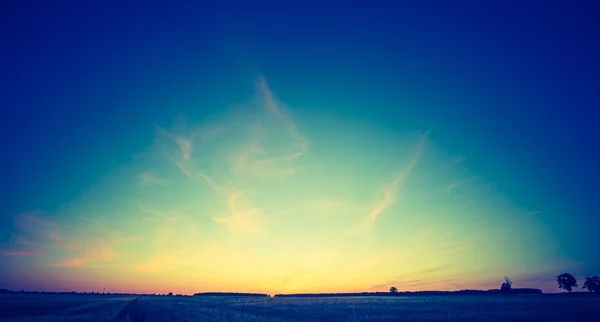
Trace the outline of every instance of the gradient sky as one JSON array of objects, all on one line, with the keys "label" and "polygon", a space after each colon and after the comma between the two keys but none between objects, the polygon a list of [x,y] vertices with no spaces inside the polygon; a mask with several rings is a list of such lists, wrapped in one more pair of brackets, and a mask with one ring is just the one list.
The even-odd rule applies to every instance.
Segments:
[{"label": "gradient sky", "polygon": [[143,1],[3,1],[0,7],[0,90],[2,154],[0,165],[0,287],[9,289],[192,293],[202,291],[232,291],[265,293],[375,291],[395,286],[400,290],[498,288],[505,274],[513,279],[515,287],[535,287],[556,292],[555,275],[567,271],[579,277],[600,273],[600,243],[599,170],[600,43],[597,17],[600,12],[591,1],[471,1],[344,4],[322,1],[297,4],[222,2],[218,5]]}]

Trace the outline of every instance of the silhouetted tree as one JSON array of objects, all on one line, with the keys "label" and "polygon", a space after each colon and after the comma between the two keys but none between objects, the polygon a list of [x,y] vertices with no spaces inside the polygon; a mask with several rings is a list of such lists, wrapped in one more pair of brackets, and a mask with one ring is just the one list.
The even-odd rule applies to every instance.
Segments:
[{"label": "silhouetted tree", "polygon": [[512,282],[509,278],[505,276],[505,281],[501,286],[501,291],[504,292],[510,292],[512,289]]},{"label": "silhouetted tree", "polygon": [[573,288],[579,287],[578,286],[578,284],[575,278],[572,274],[566,273],[564,273],[557,276],[557,281],[559,288],[567,290],[569,292],[571,292]]},{"label": "silhouetted tree", "polygon": [[173,294],[174,293],[170,292],[169,291],[168,296],[173,296]]},{"label": "silhouetted tree", "polygon": [[392,286],[389,291],[392,293],[397,293],[398,291],[398,289],[397,288]]},{"label": "silhouetted tree", "polygon": [[589,292],[599,293],[600,291],[600,277],[596,276],[592,276],[594,277],[586,277],[585,281],[582,287],[582,289],[588,289]]}]

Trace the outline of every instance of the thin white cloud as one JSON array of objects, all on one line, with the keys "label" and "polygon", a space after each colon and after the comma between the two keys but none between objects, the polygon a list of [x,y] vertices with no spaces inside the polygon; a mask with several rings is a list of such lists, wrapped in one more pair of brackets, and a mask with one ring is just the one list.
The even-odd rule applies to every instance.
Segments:
[{"label": "thin white cloud", "polygon": [[78,245],[66,239],[62,229],[58,222],[45,217],[44,213],[39,211],[35,212],[29,212],[21,214],[16,218],[16,231],[13,237],[13,247],[5,251],[3,255],[9,255],[42,253],[46,253],[58,249],[68,251],[72,251],[77,249]]},{"label": "thin white cloud", "polygon": [[0,256],[28,256],[45,254],[47,252],[43,251],[32,250],[14,249],[2,249],[4,250],[0,250]]},{"label": "thin white cloud", "polygon": [[294,121],[289,116],[285,111],[282,104],[278,103],[273,93],[269,87],[264,77],[259,77],[258,82],[258,87],[261,95],[264,101],[265,110],[266,110],[268,114],[276,118],[279,123],[283,125],[288,133],[291,137],[293,142],[298,146],[298,150],[295,152],[290,154],[277,157],[260,160],[255,162],[268,163],[279,161],[294,160],[306,153],[309,147],[308,140],[302,135]]},{"label": "thin white cloud", "polygon": [[[205,124],[199,128],[183,134],[181,130],[176,134],[158,127],[160,151],[182,174],[191,179],[203,182],[217,194],[215,200],[223,200],[227,211],[226,215],[212,217],[215,223],[232,231],[244,233],[263,231],[265,217],[261,210],[253,205],[249,197],[237,191],[249,190],[244,187],[266,179],[282,179],[297,172],[293,162],[308,151],[308,141],[302,134],[281,103],[276,100],[264,77],[259,77],[257,83],[259,109],[255,111],[264,114],[263,117],[253,117],[251,113],[243,110],[233,114],[221,124]],[[227,169],[222,161],[223,153],[229,156],[231,166]],[[243,197],[245,205],[241,206],[238,199]],[[148,175],[143,182],[150,182]],[[289,153],[289,149],[296,150]]]},{"label": "thin white cloud", "polygon": [[181,155],[181,158],[186,161],[189,161],[192,148],[192,143],[188,140],[181,137],[176,137],[176,141],[179,147]]},{"label": "thin white cloud", "polygon": [[481,177],[479,176],[472,176],[465,179],[462,179],[455,182],[446,186],[446,189],[449,190],[453,190],[460,186],[470,183],[474,182],[481,179]]},{"label": "thin white cloud", "polygon": [[167,139],[167,142],[173,143],[174,141],[177,145],[178,149],[176,153],[170,152],[173,150],[169,148],[169,143],[163,143],[160,149],[165,157],[181,171],[181,173],[190,178],[196,180],[200,180],[204,182],[212,189],[218,192],[222,191],[223,187],[219,186],[210,176],[196,168],[195,163],[192,159],[191,154],[193,147],[193,143],[192,141],[175,136],[168,131],[161,128],[162,127],[157,127],[159,134]]},{"label": "thin white cloud", "polygon": [[525,216],[530,217],[534,217],[542,214],[544,212],[540,211],[531,211],[533,212],[529,212],[525,214]]},{"label": "thin white cloud", "polygon": [[406,181],[418,163],[425,147],[429,132],[426,132],[422,137],[418,145],[417,149],[410,162],[406,167],[385,186],[381,200],[374,205],[363,220],[359,224],[354,226],[347,230],[347,234],[358,234],[370,231],[371,228],[377,220],[380,214],[390,207],[397,199],[398,193],[403,187]]},{"label": "thin white cloud", "polygon": [[136,236],[127,236],[120,232],[107,230],[99,220],[92,220],[82,219],[77,222],[77,230],[68,229],[69,224],[73,224],[72,220],[68,223],[63,220],[49,218],[47,214],[40,212],[19,214],[16,223],[16,230],[12,239],[12,248],[1,250],[0,255],[8,256],[49,255],[57,259],[46,264],[54,267],[87,267],[91,264],[100,264],[115,260],[118,255],[117,247],[124,244],[137,240]]},{"label": "thin white cloud", "polygon": [[159,185],[164,186],[166,185],[168,181],[157,177],[153,173],[149,172],[142,172],[138,177],[138,184],[142,186],[153,185]]},{"label": "thin white cloud", "polygon": [[[114,247],[104,246],[95,246],[98,245],[102,245],[102,243],[96,243],[96,245],[89,247],[84,248],[81,255],[74,257],[68,257],[63,259],[56,262],[50,263],[49,266],[58,267],[79,267],[91,265],[91,264],[100,263],[108,261],[114,261],[117,257]],[[110,246],[114,246],[114,244]]]},{"label": "thin white cloud", "polygon": [[165,210],[154,209],[149,207],[140,207],[142,213],[145,215],[144,220],[145,233],[141,241],[148,249],[149,255],[141,259],[128,261],[128,264],[136,270],[145,273],[159,273],[189,265],[198,246],[199,237],[203,235],[198,223],[193,216],[186,212],[169,209]]},{"label": "thin white cloud", "polygon": [[214,217],[213,219],[215,223],[220,224],[226,227],[231,231],[237,233],[254,234],[262,232],[264,228],[263,216],[258,208],[249,206],[240,206],[239,203],[240,198],[245,194],[242,190],[237,192],[233,193],[228,197],[227,206],[228,214],[225,216]]}]

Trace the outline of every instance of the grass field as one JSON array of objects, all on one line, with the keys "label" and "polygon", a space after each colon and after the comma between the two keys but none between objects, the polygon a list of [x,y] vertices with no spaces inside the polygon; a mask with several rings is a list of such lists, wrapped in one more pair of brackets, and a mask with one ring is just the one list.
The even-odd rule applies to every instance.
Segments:
[{"label": "grass field", "polygon": [[0,321],[136,321],[143,315],[146,321],[324,321],[334,322],[339,321],[600,321],[600,297],[557,295],[539,295],[435,296],[395,297],[257,298],[213,297],[141,297],[137,299],[90,297],[81,296],[23,295],[15,294],[0,297]]},{"label": "grass field", "polygon": [[36,321],[111,321],[136,297],[113,297],[74,295],[32,294],[0,294],[0,321]]}]

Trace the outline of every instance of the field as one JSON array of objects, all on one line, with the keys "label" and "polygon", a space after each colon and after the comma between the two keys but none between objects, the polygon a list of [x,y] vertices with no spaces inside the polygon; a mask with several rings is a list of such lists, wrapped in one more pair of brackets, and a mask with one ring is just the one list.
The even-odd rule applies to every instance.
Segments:
[{"label": "field", "polygon": [[0,321],[37,321],[105,321],[113,319],[131,302],[136,299],[133,297],[113,297],[76,295],[34,294],[20,294],[0,294]]},{"label": "field", "polygon": [[144,317],[146,321],[326,321],[330,322],[341,321],[600,321],[600,298],[587,296],[551,295],[537,295],[435,296],[393,297],[257,298],[214,297],[157,297],[121,298],[56,295],[31,295],[13,294],[0,296],[0,321],[136,321]]}]

